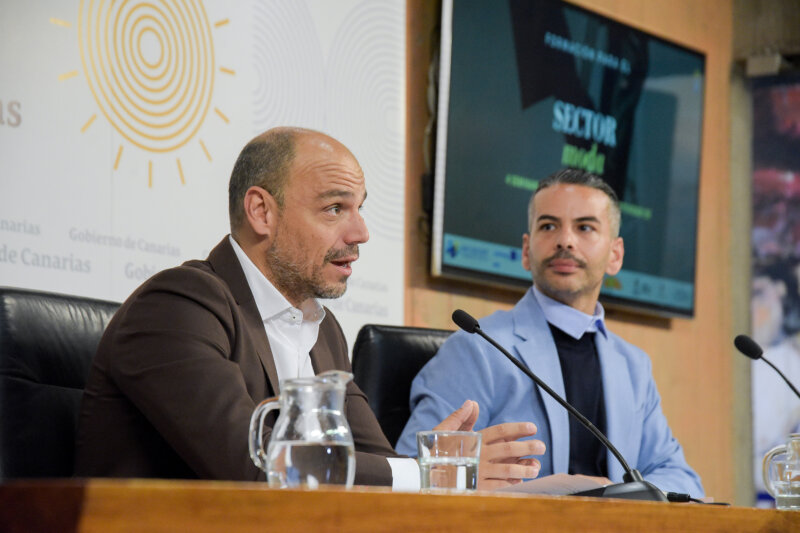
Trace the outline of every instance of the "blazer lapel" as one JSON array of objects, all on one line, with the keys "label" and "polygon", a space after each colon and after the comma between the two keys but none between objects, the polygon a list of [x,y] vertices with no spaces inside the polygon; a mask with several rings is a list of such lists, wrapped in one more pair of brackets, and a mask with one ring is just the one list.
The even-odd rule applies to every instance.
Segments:
[{"label": "blazer lapel", "polygon": [[[312,348],[310,352],[310,357],[315,375],[317,375],[328,370],[332,370],[336,369],[334,362],[333,355],[330,349],[329,343],[319,341],[319,339]],[[323,331],[324,325],[324,320],[320,327],[320,338],[325,332]],[[327,309],[326,312],[330,313]]]},{"label": "blazer lapel", "polygon": [[[601,367],[606,417],[606,435],[630,464],[631,468],[636,468],[635,460],[638,455],[638,449],[634,448],[632,443],[636,441],[629,438],[634,417],[634,396],[628,368],[623,356],[614,349],[611,344],[601,333],[596,333],[595,340]],[[609,450],[607,459],[609,478],[614,479],[621,479],[625,471]]]},{"label": "blazer lapel", "polygon": [[[514,346],[516,354],[538,377],[563,398],[565,397],[564,383],[557,351],[547,322],[532,291],[530,289],[513,311],[515,335],[523,339]],[[549,422],[551,441],[547,451],[551,455],[554,473],[567,472],[569,464],[569,414],[561,405],[537,385]]]},{"label": "blazer lapel", "polygon": [[257,353],[268,379],[273,392],[276,396],[280,392],[278,375],[267,337],[263,322],[248,284],[240,263],[229,240],[227,235],[209,254],[208,261],[214,270],[228,285],[240,309],[244,322],[244,327],[256,341]]}]

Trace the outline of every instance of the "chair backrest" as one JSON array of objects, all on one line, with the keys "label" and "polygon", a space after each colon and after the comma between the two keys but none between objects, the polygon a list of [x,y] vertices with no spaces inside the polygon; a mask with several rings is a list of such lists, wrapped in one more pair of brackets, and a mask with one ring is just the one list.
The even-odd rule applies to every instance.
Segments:
[{"label": "chair backrest", "polygon": [[418,372],[433,356],[442,344],[453,332],[448,330],[394,326],[368,325],[361,327],[353,348],[353,359],[352,363],[355,383],[367,394],[369,404],[390,443],[394,446],[410,416],[409,401],[411,383]]},{"label": "chair backrest", "polygon": [[73,474],[74,444],[80,402],[91,363],[104,329],[120,305],[112,302],[22,289],[0,287],[0,479],[43,477],[68,477]]}]

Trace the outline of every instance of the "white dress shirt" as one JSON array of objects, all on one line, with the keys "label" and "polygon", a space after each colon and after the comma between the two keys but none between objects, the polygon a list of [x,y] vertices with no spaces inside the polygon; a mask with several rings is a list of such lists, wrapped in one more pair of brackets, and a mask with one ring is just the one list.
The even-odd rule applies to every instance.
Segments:
[{"label": "white dress shirt", "polygon": [[316,299],[305,300],[301,309],[296,308],[280,293],[250,259],[233,238],[229,237],[230,241],[240,263],[262,319],[273,356],[279,380],[291,379],[301,377],[313,377],[315,373],[311,363],[310,352],[317,340],[321,323],[325,316],[325,310]]},{"label": "white dress shirt", "polygon": [[[310,352],[317,340],[321,323],[325,316],[325,310],[317,299],[309,299],[302,304],[300,309],[293,306],[272,284],[244,252],[232,236],[228,237],[243,270],[263,322],[276,367],[279,381],[300,377],[311,377],[315,375],[310,357]],[[392,490],[418,491],[420,487],[420,475],[417,461],[409,458],[387,458],[392,472]]]}]

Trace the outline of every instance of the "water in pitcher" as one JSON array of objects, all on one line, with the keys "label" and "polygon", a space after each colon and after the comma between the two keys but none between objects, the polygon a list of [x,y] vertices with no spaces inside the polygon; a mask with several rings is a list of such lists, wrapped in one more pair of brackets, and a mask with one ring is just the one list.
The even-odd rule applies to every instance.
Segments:
[{"label": "water in pitcher", "polygon": [[348,480],[348,475],[352,476],[355,470],[354,466],[355,458],[352,444],[343,445],[322,443],[306,443],[295,441],[277,441],[270,444],[268,452],[268,462],[270,468],[267,474],[268,483],[272,487],[297,487],[313,489],[323,484],[331,484],[346,485],[352,484],[352,479]]},{"label": "water in pitcher", "polygon": [[776,494],[775,498],[776,502],[776,507],[779,509],[794,510],[800,510],[800,480],[795,480],[791,481],[777,481],[773,483],[776,490]]}]

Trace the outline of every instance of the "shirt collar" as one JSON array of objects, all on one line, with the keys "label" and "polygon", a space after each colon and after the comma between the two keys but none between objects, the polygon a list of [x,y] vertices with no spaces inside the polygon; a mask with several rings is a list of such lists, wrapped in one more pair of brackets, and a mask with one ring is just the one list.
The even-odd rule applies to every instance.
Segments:
[{"label": "shirt collar", "polygon": [[300,309],[295,308],[258,268],[246,254],[233,237],[229,236],[230,242],[243,270],[246,279],[254,298],[259,312],[263,321],[271,320],[288,312],[292,317],[299,316],[308,321],[321,322],[325,316],[325,310],[317,299],[312,298],[303,303]]},{"label": "shirt collar", "polygon": [[586,332],[599,332],[607,339],[607,333],[604,318],[604,310],[601,304],[597,302],[593,316],[589,315],[545,295],[534,285],[531,289],[542,310],[547,322],[576,339],[580,339]]}]

